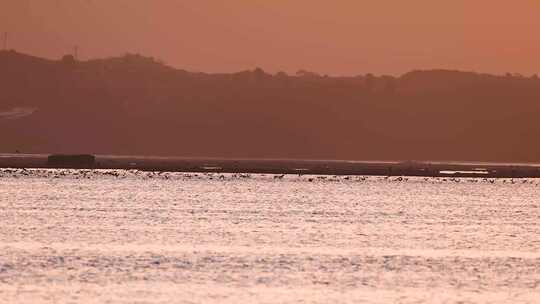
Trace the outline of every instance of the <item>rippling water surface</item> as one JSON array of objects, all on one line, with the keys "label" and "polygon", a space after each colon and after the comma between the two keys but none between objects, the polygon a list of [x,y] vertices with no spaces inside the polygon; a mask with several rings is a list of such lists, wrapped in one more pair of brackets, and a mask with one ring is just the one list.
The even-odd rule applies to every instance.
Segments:
[{"label": "rippling water surface", "polygon": [[147,303],[458,303],[540,303],[540,180],[508,180],[353,177],[335,177],[236,175],[167,173],[161,174],[130,171],[19,170],[0,169],[0,302],[9,303]]}]

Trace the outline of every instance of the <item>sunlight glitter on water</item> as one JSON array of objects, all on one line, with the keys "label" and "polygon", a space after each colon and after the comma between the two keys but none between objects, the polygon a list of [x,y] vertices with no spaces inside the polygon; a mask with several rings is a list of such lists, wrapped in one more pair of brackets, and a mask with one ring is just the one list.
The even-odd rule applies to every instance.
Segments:
[{"label": "sunlight glitter on water", "polygon": [[197,174],[144,172],[116,170],[12,170],[0,169],[0,303],[80,302],[85,303],[168,303],[172,302],[201,303],[359,303],[415,302],[436,303],[470,302],[475,303],[535,303],[540,297],[540,180],[489,180],[479,179],[285,176],[282,180],[269,175]]}]

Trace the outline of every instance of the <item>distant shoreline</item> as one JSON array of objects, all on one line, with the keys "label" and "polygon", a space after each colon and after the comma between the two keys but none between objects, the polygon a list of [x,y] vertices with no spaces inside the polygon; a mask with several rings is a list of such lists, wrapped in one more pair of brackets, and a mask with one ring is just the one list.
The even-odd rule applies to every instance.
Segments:
[{"label": "distant shoreline", "polygon": [[378,176],[414,176],[437,177],[468,177],[491,178],[540,178],[540,164],[512,164],[469,162],[393,161],[360,161],[326,160],[265,159],[230,159],[208,158],[170,157],[120,156],[104,155],[95,155],[95,162],[92,166],[84,165],[80,166],[74,165],[59,166],[48,162],[49,154],[0,154],[0,168],[48,168],[53,169],[68,168],[91,169],[117,169],[151,171],[184,172],[250,173],[281,174],[323,175],[355,175]]}]

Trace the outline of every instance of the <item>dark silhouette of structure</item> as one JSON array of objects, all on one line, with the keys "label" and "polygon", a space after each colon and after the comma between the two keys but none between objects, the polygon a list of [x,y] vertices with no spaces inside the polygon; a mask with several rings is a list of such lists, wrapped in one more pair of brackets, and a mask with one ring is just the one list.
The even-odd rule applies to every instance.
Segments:
[{"label": "dark silhouette of structure", "polygon": [[60,168],[93,168],[95,165],[95,156],[91,155],[65,155],[56,154],[48,156],[47,163],[50,166]]}]

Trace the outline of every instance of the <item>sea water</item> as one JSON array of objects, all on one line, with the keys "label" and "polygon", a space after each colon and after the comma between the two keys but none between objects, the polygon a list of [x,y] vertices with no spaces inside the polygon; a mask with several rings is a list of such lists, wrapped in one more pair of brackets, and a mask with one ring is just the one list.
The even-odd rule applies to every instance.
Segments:
[{"label": "sea water", "polygon": [[0,303],[373,303],[540,303],[540,180],[528,179],[499,180],[462,178],[350,177],[326,176],[166,173],[114,170],[32,170],[0,169]]}]

